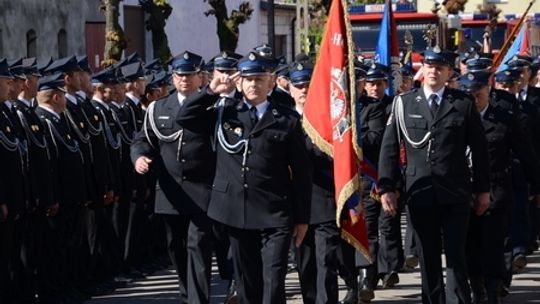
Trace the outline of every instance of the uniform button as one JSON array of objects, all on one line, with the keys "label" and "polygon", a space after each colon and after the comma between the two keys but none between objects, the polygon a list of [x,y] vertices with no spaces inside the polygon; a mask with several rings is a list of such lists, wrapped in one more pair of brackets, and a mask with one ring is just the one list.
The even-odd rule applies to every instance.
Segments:
[{"label": "uniform button", "polygon": [[430,162],[431,165],[435,165],[435,162],[433,161]]},{"label": "uniform button", "polygon": [[251,150],[248,150],[248,154],[251,155],[252,154]]},{"label": "uniform button", "polygon": [[435,150],[431,150],[430,154],[431,152],[431,154],[435,154]]},{"label": "uniform button", "polygon": [[244,177],[244,174],[241,174],[240,177]]},{"label": "uniform button", "polygon": [[248,184],[244,184],[243,186],[246,190],[248,188]]},{"label": "uniform button", "polygon": [[182,141],[182,145],[185,145],[186,143],[186,141]]},{"label": "uniform button", "polygon": [[186,180],[186,176],[183,176],[182,179],[185,180]]},{"label": "uniform button", "polygon": [[181,162],[184,163],[187,161],[185,159],[181,159]]},{"label": "uniform button", "polygon": [[249,171],[250,169],[251,168],[247,167],[246,166],[245,171]]}]

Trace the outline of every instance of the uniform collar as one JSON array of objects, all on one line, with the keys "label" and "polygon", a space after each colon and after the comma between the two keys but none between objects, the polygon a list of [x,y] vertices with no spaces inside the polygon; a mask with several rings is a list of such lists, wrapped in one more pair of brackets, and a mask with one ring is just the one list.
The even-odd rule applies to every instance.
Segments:
[{"label": "uniform collar", "polygon": [[19,102],[20,101],[28,107],[31,107],[31,101],[28,100],[20,96],[18,98]]},{"label": "uniform collar", "polygon": [[39,107],[50,113],[54,116],[59,119],[61,118],[60,115],[50,108],[44,105],[38,105],[38,107]]},{"label": "uniform collar", "polygon": [[65,93],[66,100],[67,98],[72,104],[77,105],[78,103],[78,102],[75,96],[70,94],[71,93]]},{"label": "uniform collar", "polygon": [[444,86],[440,89],[439,90],[434,92],[429,88],[427,86],[423,86],[423,90],[426,100],[429,100],[429,98],[432,94],[436,94],[438,98],[437,97],[437,102],[440,106],[441,101],[443,100],[443,96],[445,88],[445,86]]},{"label": "uniform collar", "polygon": [[97,102],[101,104],[103,106],[108,110],[110,109],[109,105],[102,100],[96,97],[92,98]]},{"label": "uniform collar", "polygon": [[133,101],[135,105],[138,105],[140,103],[140,99],[136,97],[136,96],[129,92],[128,93],[127,91],[126,96],[129,98]]},{"label": "uniform collar", "polygon": [[[266,111],[268,108],[270,104],[267,99],[256,106],[255,106],[257,110],[257,115],[260,120]],[[250,109],[254,106],[250,104],[244,99],[244,103],[247,105],[248,109]]]}]

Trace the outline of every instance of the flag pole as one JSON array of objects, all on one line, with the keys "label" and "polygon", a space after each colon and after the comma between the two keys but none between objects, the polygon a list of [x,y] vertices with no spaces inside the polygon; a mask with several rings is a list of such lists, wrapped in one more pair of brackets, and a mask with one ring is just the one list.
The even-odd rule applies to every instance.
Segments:
[{"label": "flag pole", "polygon": [[497,70],[498,66],[502,63],[502,61],[509,49],[512,43],[516,37],[524,22],[526,18],[528,13],[532,6],[536,1],[537,0],[531,0],[528,7],[527,8],[520,18],[518,22],[514,28],[513,29],[511,33],[504,43],[500,51],[496,56],[493,62],[492,69],[493,71]]}]

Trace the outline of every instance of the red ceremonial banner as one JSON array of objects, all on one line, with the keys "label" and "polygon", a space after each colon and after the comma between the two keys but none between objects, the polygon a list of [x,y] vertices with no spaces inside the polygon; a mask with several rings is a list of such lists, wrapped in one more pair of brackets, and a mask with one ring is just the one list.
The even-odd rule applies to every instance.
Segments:
[{"label": "red ceremonial banner", "polygon": [[[330,9],[325,31],[311,80],[304,111],[303,125],[306,132],[316,146],[334,159],[334,168],[335,197],[337,206],[336,219],[338,226],[342,226],[342,236],[370,261],[366,228],[363,213],[360,207],[360,198],[359,165],[361,157],[361,150],[356,144],[356,126],[354,106],[355,97],[354,56],[350,23],[346,8],[348,4],[343,0],[333,1]],[[347,215],[342,217],[343,211]]]}]

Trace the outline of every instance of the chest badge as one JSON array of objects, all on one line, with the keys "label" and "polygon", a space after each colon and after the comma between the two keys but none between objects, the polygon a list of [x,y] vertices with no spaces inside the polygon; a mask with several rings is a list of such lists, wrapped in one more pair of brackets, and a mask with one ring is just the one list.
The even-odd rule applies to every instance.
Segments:
[{"label": "chest badge", "polygon": [[95,115],[93,116],[95,121],[98,121],[99,119],[97,115]]},{"label": "chest badge", "polygon": [[415,99],[416,102],[420,102],[422,99],[422,97],[421,96],[417,96]]},{"label": "chest badge", "polygon": [[223,124],[223,128],[227,130],[230,130],[231,128],[230,124],[226,122],[224,123]]},{"label": "chest badge", "polygon": [[9,126],[6,126],[6,132],[9,133],[11,132],[11,130]]},{"label": "chest badge", "polygon": [[80,127],[83,128],[84,128],[84,123],[82,122],[80,122]]}]

